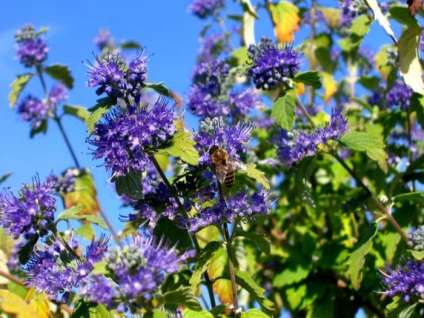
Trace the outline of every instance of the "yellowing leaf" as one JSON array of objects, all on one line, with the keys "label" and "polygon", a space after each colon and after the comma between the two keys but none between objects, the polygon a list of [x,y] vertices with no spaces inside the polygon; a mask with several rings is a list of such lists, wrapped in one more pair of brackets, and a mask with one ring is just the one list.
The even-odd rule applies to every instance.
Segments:
[{"label": "yellowing leaf", "polygon": [[213,283],[213,290],[218,296],[218,297],[222,304],[232,304],[233,302],[232,289],[231,281],[227,279],[219,279]]},{"label": "yellowing leaf", "polygon": [[13,293],[7,290],[0,290],[0,310],[10,316],[20,318],[38,318],[39,316],[36,311],[27,304],[25,300]]},{"label": "yellowing leaf", "polygon": [[376,64],[376,68],[380,73],[383,80],[387,80],[388,76],[392,70],[394,68],[393,67],[389,62],[388,49],[392,47],[390,46],[386,45],[381,47],[379,52],[375,55],[374,60]]},{"label": "yellowing leaf", "polygon": [[327,105],[328,105],[331,99],[337,91],[337,83],[334,79],[333,75],[326,72],[321,72],[321,75],[324,88],[324,100]]},{"label": "yellowing leaf", "polygon": [[25,299],[29,304],[30,307],[36,312],[38,316],[36,317],[44,318],[48,318],[52,317],[50,311],[50,303],[47,297],[48,296],[43,293],[44,294],[39,294],[37,295],[34,288],[31,288],[28,292],[26,297]]},{"label": "yellowing leaf", "polygon": [[272,19],[274,24],[274,32],[276,36],[279,43],[288,42],[292,42],[294,39],[294,32],[299,30],[299,25],[300,19],[298,14],[299,10],[295,5],[289,2],[285,1],[280,1],[279,3],[270,5],[270,11],[272,15]]},{"label": "yellowing leaf", "polygon": [[65,207],[68,209],[74,206],[81,205],[85,207],[77,214],[79,215],[98,215],[100,211],[100,207],[97,198],[97,191],[91,174],[86,170],[76,170],[76,171],[79,175],[76,176],[75,191],[65,194],[64,199]]}]

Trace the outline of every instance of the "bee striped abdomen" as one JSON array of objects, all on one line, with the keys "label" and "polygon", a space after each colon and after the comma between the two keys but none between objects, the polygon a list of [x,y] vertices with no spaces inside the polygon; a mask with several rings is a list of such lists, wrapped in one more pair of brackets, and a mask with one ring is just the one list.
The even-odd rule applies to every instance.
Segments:
[{"label": "bee striped abdomen", "polygon": [[235,180],[235,170],[231,169],[227,169],[227,171],[224,182],[224,185],[229,188],[234,184]]}]

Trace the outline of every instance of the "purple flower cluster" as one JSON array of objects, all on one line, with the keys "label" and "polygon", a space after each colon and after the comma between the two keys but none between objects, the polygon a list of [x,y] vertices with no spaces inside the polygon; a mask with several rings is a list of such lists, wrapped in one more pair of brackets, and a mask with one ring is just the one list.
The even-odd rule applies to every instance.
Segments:
[{"label": "purple flower cluster", "polygon": [[150,162],[149,156],[147,152],[156,148],[174,134],[175,130],[174,121],[177,117],[173,110],[167,107],[167,103],[163,99],[158,99],[154,105],[149,109],[145,107],[130,109],[127,113],[120,109],[109,113],[105,116],[103,122],[98,122],[92,134],[86,141],[97,148],[92,153],[95,159],[104,158],[106,169],[112,171],[112,177],[116,177],[128,175],[131,169],[136,172],[142,172],[146,170],[146,167]]},{"label": "purple flower cluster", "polygon": [[229,76],[229,71],[230,67],[222,61],[214,60],[200,63],[195,67],[193,78],[194,83],[187,97],[187,104],[190,110],[195,114],[203,118],[209,117],[209,118],[229,115],[234,117],[247,114],[251,110],[259,103],[259,95],[252,89],[248,89],[235,92],[229,91],[233,85],[232,80]]},{"label": "purple flower cluster", "polygon": [[194,139],[197,142],[195,146],[199,153],[199,164],[202,165],[212,166],[209,151],[212,146],[216,145],[225,149],[230,156],[239,159],[241,153],[245,152],[245,145],[250,139],[250,134],[253,128],[251,125],[239,121],[237,124],[228,126],[224,124],[222,120],[215,118],[211,120],[207,118],[201,122],[199,132],[195,134]]},{"label": "purple flower cluster", "polygon": [[228,47],[228,40],[226,36],[222,34],[216,34],[207,36],[202,39],[200,49],[200,53],[198,57],[199,62],[204,62],[213,60],[217,59],[219,55],[223,52],[229,53],[230,51]]},{"label": "purple flower cluster", "polygon": [[258,89],[261,88],[265,90],[269,90],[277,87],[280,85],[287,85],[289,81],[299,69],[300,59],[301,53],[294,49],[289,44],[282,47],[277,46],[270,38],[263,37],[258,45],[251,44],[248,49],[248,56],[252,63],[249,67],[247,73],[252,79]]},{"label": "purple flower cluster", "polygon": [[339,23],[340,25],[344,25],[349,26],[358,13],[358,10],[355,5],[354,0],[339,0],[339,4],[341,9],[341,17]]},{"label": "purple flower cluster", "polygon": [[95,38],[94,40],[94,44],[101,50],[102,50],[106,47],[111,46],[111,45],[113,42],[113,40],[110,35],[110,31],[106,29],[101,29],[98,34]]},{"label": "purple flower cluster", "polygon": [[56,211],[54,189],[55,184],[47,180],[42,184],[37,175],[32,184],[23,184],[17,197],[8,189],[5,194],[0,194],[0,225],[7,230],[15,240],[21,235],[24,239],[30,240],[37,235],[42,236],[46,235],[51,224],[54,220],[54,212]]},{"label": "purple flower cluster", "polygon": [[47,55],[48,49],[43,39],[39,37],[39,34],[34,33],[34,27],[31,25],[26,25],[14,35],[17,43],[17,57],[24,66],[28,68],[34,67],[40,67],[47,59]]},{"label": "purple flower cluster", "polygon": [[62,101],[64,101],[68,99],[68,89],[62,83],[58,82],[53,86],[53,87],[49,94],[49,100],[54,104],[56,104]]},{"label": "purple flower cluster", "polygon": [[326,143],[328,139],[337,140],[348,130],[347,121],[339,111],[334,111],[331,116],[330,123],[326,127],[318,129],[312,132],[307,132],[301,131],[290,133],[283,129],[282,129],[280,134],[276,140],[278,146],[277,155],[279,159],[289,167],[306,157],[312,156],[316,154],[318,145]]},{"label": "purple flower cluster", "polygon": [[381,293],[391,297],[400,296],[403,301],[408,302],[424,301],[424,263],[421,261],[414,260],[404,261],[404,266],[399,266],[394,270],[389,268],[387,273],[381,272],[383,276],[382,279],[382,283],[386,286],[386,290]]},{"label": "purple flower cluster", "polygon": [[388,108],[392,108],[396,106],[397,106],[401,109],[408,109],[410,105],[410,99],[412,95],[413,92],[411,88],[403,83],[399,81],[396,81],[391,89],[387,95],[386,100],[387,109]]},{"label": "purple flower cluster", "polygon": [[241,191],[229,198],[227,204],[225,201],[221,200],[211,207],[206,208],[197,213],[195,217],[191,218],[181,217],[179,221],[179,226],[188,229],[189,233],[194,234],[202,228],[212,224],[219,225],[226,222],[232,222],[237,218],[244,220],[255,215],[268,215],[270,211],[269,193],[262,189],[257,191],[250,197],[245,191]]},{"label": "purple flower cluster", "polygon": [[[108,248],[108,240],[103,235],[100,240],[92,242],[87,248],[86,255],[78,259],[63,247],[57,240],[51,244],[45,244],[44,248],[35,251],[26,266],[27,277],[26,282],[27,286],[35,288],[38,293],[45,293],[51,298],[56,299],[59,293],[66,297],[73,287],[78,287],[91,272],[95,264],[102,259]],[[74,249],[78,248],[78,244],[71,238],[68,244]]]},{"label": "purple flower cluster", "polygon": [[216,15],[224,8],[226,4],[226,0],[193,0],[188,9],[190,13],[197,16],[202,19],[204,19],[210,16]]},{"label": "purple flower cluster", "polygon": [[59,176],[51,174],[48,178],[49,181],[53,182],[55,191],[60,194],[63,195],[67,193],[75,191],[76,176],[80,175],[80,170],[76,169],[69,169],[62,173],[64,174]]},{"label": "purple flower cluster", "polygon": [[17,109],[18,113],[22,115],[22,120],[32,123],[31,124],[32,129],[38,129],[42,124],[43,120],[48,119],[50,107],[49,104],[35,97],[29,95],[19,103]]},{"label": "purple flower cluster", "polygon": [[125,312],[128,309],[133,312],[143,307],[145,303],[153,299],[158,292],[161,285],[164,281],[167,274],[175,273],[179,268],[184,259],[178,256],[177,252],[174,248],[170,248],[161,242],[157,243],[152,239],[146,240],[139,237],[135,237],[134,244],[122,248],[118,247],[111,248],[106,255],[107,263],[107,277],[96,275],[92,275],[89,279],[85,281],[82,287],[82,294],[90,301],[107,305],[108,309],[115,308],[121,313]]},{"label": "purple flower cluster", "polygon": [[408,246],[412,247],[414,250],[419,251],[423,251],[424,249],[424,226],[421,226],[416,230],[411,233],[408,234],[408,238],[411,240],[408,242]]},{"label": "purple flower cluster", "polygon": [[114,99],[121,98],[134,98],[137,105],[141,97],[141,90],[145,85],[147,73],[147,67],[146,62],[148,57],[140,55],[136,57],[128,64],[118,55],[108,55],[102,59],[96,57],[97,65],[87,64],[90,69],[87,73],[89,87],[98,87],[95,94],[100,95],[105,93],[110,97]]}]

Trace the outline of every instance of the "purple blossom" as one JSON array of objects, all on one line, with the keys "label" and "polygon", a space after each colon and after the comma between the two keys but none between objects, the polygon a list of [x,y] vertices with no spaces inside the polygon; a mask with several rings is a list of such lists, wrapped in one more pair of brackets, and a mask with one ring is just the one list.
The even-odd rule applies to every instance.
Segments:
[{"label": "purple blossom", "polygon": [[133,109],[128,112],[120,110],[113,111],[106,115],[103,122],[98,122],[92,134],[86,141],[97,148],[92,153],[95,159],[104,159],[106,168],[112,172],[112,177],[116,177],[128,175],[131,169],[136,172],[142,172],[146,170],[146,167],[150,162],[148,151],[156,148],[171,137],[175,131],[174,121],[177,117],[172,108],[168,108],[166,103],[163,99],[158,99],[151,109],[144,107]]},{"label": "purple blossom", "polygon": [[223,123],[223,121],[217,118],[211,119],[207,118],[201,122],[199,132],[195,134],[194,140],[197,142],[195,146],[199,153],[199,164],[202,165],[212,166],[212,163],[210,159],[209,151],[212,146],[216,145],[225,149],[229,155],[239,160],[241,154],[245,151],[245,145],[250,139],[250,134],[253,128],[252,125],[241,122],[228,126]]},{"label": "purple blossom", "polygon": [[339,4],[341,9],[341,18],[339,24],[341,25],[345,25],[350,26],[353,20],[357,15],[358,14],[358,10],[355,5],[354,0],[339,0]]},{"label": "purple blossom", "polygon": [[404,261],[403,267],[401,264],[394,270],[389,268],[387,273],[382,272],[382,282],[387,289],[381,293],[391,297],[400,296],[403,301],[408,302],[415,302],[424,300],[424,266],[423,262],[415,260]]},{"label": "purple blossom", "polygon": [[[43,249],[36,250],[25,267],[27,274],[26,283],[28,287],[34,287],[38,293],[45,293],[51,298],[56,299],[59,293],[65,295],[71,291],[73,287],[78,287],[88,275],[94,267],[94,264],[100,261],[107,250],[108,239],[103,236],[98,241],[94,241],[88,246],[86,255],[78,259],[61,245],[60,241],[56,241],[51,244],[45,244]],[[74,248],[78,247],[77,243],[72,241],[72,237],[70,245]]]},{"label": "purple blossom", "polygon": [[281,131],[276,141],[278,146],[277,153],[278,158],[289,167],[306,157],[312,156],[316,154],[319,145],[325,143],[330,139],[337,140],[348,130],[347,121],[339,111],[333,111],[329,124],[324,127],[311,132],[297,131],[290,133],[283,129]]},{"label": "purple blossom", "polygon": [[42,236],[47,235],[49,227],[54,222],[54,217],[56,197],[54,194],[54,183],[47,180],[42,184],[37,175],[34,179],[32,184],[23,184],[17,197],[8,189],[4,195],[0,195],[0,225],[7,230],[14,239],[16,239],[21,236],[29,241],[37,235]]},{"label": "purple blossom", "polygon": [[215,96],[211,93],[211,89],[201,84],[199,85],[193,85],[187,97],[187,105],[189,109],[192,113],[204,118],[210,117],[209,118],[228,115],[230,112],[228,100],[224,98],[219,98],[219,96]]},{"label": "purple blossom", "polygon": [[202,39],[200,47],[200,53],[198,57],[200,62],[204,62],[214,60],[219,56],[221,52],[229,53],[230,51],[228,47],[228,40],[226,36],[222,34],[215,34],[213,35],[207,36]]},{"label": "purple blossom", "polygon": [[257,88],[261,88],[265,90],[269,90],[275,88],[279,85],[287,85],[289,81],[299,69],[300,59],[301,52],[293,49],[291,45],[286,45],[281,48],[272,42],[272,39],[263,37],[258,45],[251,44],[248,49],[248,56],[252,63],[249,67],[247,73],[253,80]]},{"label": "purple blossom", "polygon": [[94,44],[101,50],[102,50],[106,47],[111,45],[113,42],[113,40],[110,35],[110,31],[106,29],[101,29],[98,34],[94,39]]},{"label": "purple blossom", "polygon": [[107,262],[107,276],[113,277],[113,280],[98,275],[94,275],[89,279],[85,281],[82,290],[83,294],[88,300],[107,305],[110,308],[117,308],[122,311],[129,309],[133,312],[143,307],[145,303],[153,298],[159,292],[161,284],[164,282],[166,275],[174,273],[179,269],[184,259],[179,257],[176,250],[168,247],[161,242],[157,243],[152,239],[147,240],[140,237],[134,237],[134,244],[124,247],[126,248],[114,247],[110,249],[106,256]]},{"label": "purple blossom", "polygon": [[50,93],[49,94],[49,99],[53,104],[57,104],[58,102],[67,100],[68,98],[68,89],[62,83],[58,82],[53,86],[53,87]]},{"label": "purple blossom", "polygon": [[47,55],[48,49],[43,39],[39,38],[32,38],[30,39],[26,39],[19,43],[17,49],[17,57],[24,66],[28,68],[41,66],[47,59]]},{"label": "purple blossom", "polygon": [[399,81],[396,81],[391,89],[387,95],[386,100],[386,104],[388,108],[394,108],[392,107],[397,106],[403,109],[408,109],[410,105],[410,99],[412,95],[413,92],[411,88],[403,83]]},{"label": "purple blossom", "polygon": [[410,233],[408,233],[408,237],[410,241],[408,242],[408,246],[413,248],[414,250],[419,251],[423,251],[424,249],[424,226],[420,226],[419,228],[414,231]]},{"label": "purple blossom", "polygon": [[54,183],[54,185],[55,191],[63,195],[67,193],[75,191],[76,176],[80,175],[80,170],[78,169],[67,169],[63,174],[63,175],[58,176],[53,174],[48,177],[48,180]]},{"label": "purple blossom", "polygon": [[193,0],[188,9],[190,13],[197,16],[202,19],[204,19],[208,17],[213,15],[217,15],[225,6],[226,4],[226,0]]},{"label": "purple blossom", "polygon": [[257,191],[250,197],[248,195],[245,191],[241,191],[229,198],[227,203],[220,199],[216,204],[211,207],[206,208],[197,213],[195,217],[189,218],[181,217],[179,221],[179,226],[188,229],[189,233],[194,234],[202,228],[212,224],[219,225],[226,222],[232,222],[237,218],[244,220],[255,215],[268,215],[270,211],[269,193],[262,189]]},{"label": "purple blossom", "polygon": [[372,96],[371,94],[368,98],[368,103],[372,106],[376,106],[374,105],[381,107],[382,105],[383,100],[383,96],[380,90],[377,90],[372,92]]},{"label": "purple blossom", "polygon": [[259,104],[259,96],[256,91],[252,88],[241,91],[241,92],[237,93],[230,93],[230,104],[232,107],[231,111],[231,115],[235,117],[238,116],[242,116],[247,114]]},{"label": "purple blossom", "polygon": [[313,22],[317,23],[320,22],[327,23],[327,20],[325,16],[321,10],[317,9],[316,11],[315,9],[314,20],[315,21],[312,21],[312,18],[311,11],[306,11],[303,17],[302,24],[303,25],[311,25],[312,23]]},{"label": "purple blossom", "polygon": [[90,69],[87,73],[88,79],[87,83],[89,87],[95,87],[100,86],[96,90],[96,94],[99,95],[105,93],[110,97],[114,99],[121,98],[126,98],[130,97],[134,98],[136,103],[140,102],[141,89],[145,86],[145,82],[147,73],[147,67],[146,65],[147,57],[140,55],[135,58],[128,64],[118,55],[108,55],[102,59],[96,57],[96,65],[88,64],[87,65]]},{"label": "purple blossom", "polygon": [[17,109],[18,113],[22,115],[22,120],[32,123],[31,124],[32,129],[38,129],[42,124],[43,120],[48,119],[50,107],[49,104],[35,97],[29,95],[19,103]]}]

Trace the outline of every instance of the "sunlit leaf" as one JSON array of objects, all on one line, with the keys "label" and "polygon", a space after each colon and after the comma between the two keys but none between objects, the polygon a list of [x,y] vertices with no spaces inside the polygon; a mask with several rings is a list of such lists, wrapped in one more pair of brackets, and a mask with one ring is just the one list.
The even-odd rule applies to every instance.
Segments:
[{"label": "sunlit leaf", "polygon": [[213,257],[217,251],[221,248],[221,244],[218,242],[210,242],[201,252],[198,257],[197,261],[193,269],[194,270],[189,282],[192,287],[193,291],[196,291],[202,280],[202,276],[206,271]]},{"label": "sunlit leaf", "polygon": [[72,76],[71,77],[71,72],[69,68],[65,65],[56,64],[46,67],[44,70],[47,74],[51,76],[52,78],[62,82],[67,88],[72,89],[73,87],[74,80]]},{"label": "sunlit leaf", "polygon": [[72,315],[72,318],[82,317],[87,318],[112,318],[115,316],[108,310],[107,310],[105,305],[100,305],[95,303],[87,302],[80,300],[77,304]]},{"label": "sunlit leaf", "polygon": [[180,286],[178,289],[171,291],[166,292],[163,296],[162,299],[163,300],[165,304],[175,304],[175,305],[187,307],[194,310],[201,310],[202,308],[197,298],[192,292],[191,288],[190,287],[186,287]]},{"label": "sunlit leaf", "polygon": [[191,138],[190,140],[191,133],[179,131],[174,134],[172,138],[164,147],[157,150],[157,153],[169,155],[180,159],[188,164],[196,166],[199,160],[199,155],[197,151],[194,147],[195,143]]},{"label": "sunlit leaf", "polygon": [[374,60],[376,64],[376,68],[380,73],[383,80],[387,80],[388,76],[392,72],[393,68],[392,64],[390,62],[388,50],[392,48],[392,46],[385,45],[380,48],[379,52],[375,55]]},{"label": "sunlit leaf", "polygon": [[12,89],[8,96],[10,104],[10,107],[14,107],[20,95],[30,80],[35,74],[33,73],[27,73],[29,74],[18,75],[14,82],[10,85]]},{"label": "sunlit leaf", "polygon": [[321,76],[323,80],[324,92],[324,100],[327,105],[329,104],[331,99],[337,92],[337,83],[335,80],[333,75],[325,72],[321,72]]},{"label": "sunlit leaf", "polygon": [[298,74],[293,80],[296,82],[305,83],[303,84],[308,85],[318,89],[322,87],[319,74],[317,71],[309,71],[311,72],[306,72]]},{"label": "sunlit leaf", "polygon": [[254,243],[261,251],[268,255],[270,254],[270,242],[266,237],[266,236],[250,232],[242,231],[238,231],[236,235],[237,236],[244,237],[248,239]]},{"label": "sunlit leaf", "polygon": [[188,308],[185,308],[183,311],[183,317],[186,318],[214,318],[214,315],[211,313],[205,310],[199,311],[192,310]]},{"label": "sunlit leaf", "polygon": [[349,30],[349,36],[344,38],[338,42],[340,46],[344,52],[356,52],[359,48],[364,36],[369,33],[371,22],[370,18],[366,15],[361,15],[354,20],[353,20],[352,24]]},{"label": "sunlit leaf", "polygon": [[412,17],[411,16],[407,8],[403,6],[391,6],[389,9],[390,18],[393,19],[402,24],[409,27],[418,25],[418,22],[416,18]]},{"label": "sunlit leaf", "polygon": [[256,308],[253,308],[241,313],[241,318],[270,318],[270,316],[268,315]]},{"label": "sunlit leaf", "polygon": [[88,132],[90,135],[93,131],[97,122],[101,120],[102,116],[108,112],[112,108],[116,105],[116,102],[112,99],[108,97],[107,97],[97,100],[97,104],[93,107],[88,110],[92,112],[85,122],[88,128]]},{"label": "sunlit leaf", "polygon": [[39,316],[37,312],[28,304],[27,304],[25,300],[15,294],[14,294],[7,290],[0,289],[0,311],[12,317],[38,318]]},{"label": "sunlit leaf", "polygon": [[75,206],[81,205],[85,207],[79,212],[79,215],[98,215],[100,211],[100,207],[97,198],[97,192],[92,175],[88,170],[82,170],[74,169],[76,175],[74,175],[75,179],[75,190],[64,195],[64,200],[65,208],[69,208]]},{"label": "sunlit leaf", "polygon": [[422,204],[424,203],[424,193],[420,192],[408,192],[410,193],[405,193],[397,195],[392,198],[394,202],[400,202],[404,201],[413,202],[417,203]]},{"label": "sunlit leaf", "polygon": [[81,215],[79,214],[84,207],[82,206],[76,206],[61,212],[58,216],[57,221],[75,219],[73,220],[78,220],[88,222],[99,226],[103,228],[103,229],[107,229],[106,225],[102,219],[94,215]]},{"label": "sunlit leaf", "polygon": [[154,90],[159,94],[163,96],[170,97],[171,97],[171,91],[163,85],[163,82],[158,82],[154,83],[145,83],[146,87],[150,88]]},{"label": "sunlit leaf", "polygon": [[37,313],[38,317],[43,318],[49,318],[51,317],[50,306],[50,302],[46,294],[44,293],[40,294],[36,294],[35,288],[31,288],[28,292],[25,298],[25,299],[29,304],[32,309]]},{"label": "sunlit leaf", "polygon": [[373,223],[368,230],[363,233],[359,241],[355,247],[355,250],[351,254],[347,262],[349,266],[348,270],[348,274],[351,280],[351,282],[355,290],[358,290],[362,281],[362,269],[364,265],[366,256],[370,251],[372,247],[373,243],[373,239],[377,233],[377,223]]},{"label": "sunlit leaf", "polygon": [[225,304],[229,304],[233,303],[232,286],[231,280],[222,278],[217,280],[213,283],[213,292],[217,294],[219,299],[221,303]]},{"label": "sunlit leaf", "polygon": [[65,115],[66,114],[71,115],[76,117],[80,119],[84,122],[86,122],[86,121],[90,115],[86,108],[81,106],[68,105],[64,105],[63,107]]},{"label": "sunlit leaf", "polygon": [[402,297],[396,296],[391,303],[387,305],[385,313],[385,317],[390,318],[411,318],[418,317],[419,313],[414,311],[416,310],[414,309],[418,309],[417,305],[420,303],[416,302],[414,303],[406,302],[400,298]]},{"label": "sunlit leaf", "polygon": [[244,10],[242,22],[242,34],[244,43],[248,46],[251,44],[255,44],[254,27],[255,19],[258,18],[258,17],[254,8],[250,2],[250,0],[241,0],[241,4],[242,4]]},{"label": "sunlit leaf", "polygon": [[295,94],[293,90],[288,90],[284,95],[277,98],[272,104],[272,114],[276,119],[277,123],[279,123],[283,129],[287,130],[291,130],[293,126],[295,119],[295,113],[296,103],[295,105],[296,98]]},{"label": "sunlit leaf", "polygon": [[389,36],[396,42],[396,38],[394,33],[390,25],[390,23],[386,16],[384,16],[378,3],[377,0],[366,0],[367,3],[369,7],[370,7],[374,14],[374,19],[377,20]]},{"label": "sunlit leaf", "polygon": [[92,240],[95,235],[95,232],[93,228],[90,224],[84,224],[82,225],[76,229],[75,230],[75,234],[80,236],[84,238],[89,241]]},{"label": "sunlit leaf", "polygon": [[261,171],[256,168],[256,164],[246,164],[246,169],[244,170],[238,170],[238,173],[245,174],[257,182],[263,187],[269,191],[270,187],[269,181],[266,177],[264,172]]},{"label": "sunlit leaf", "polygon": [[419,46],[420,37],[422,32],[422,28],[418,26],[411,26],[403,32],[400,39],[398,44],[399,52],[399,60],[400,72],[403,77],[406,84],[410,86],[412,90],[424,96],[424,82],[422,76],[423,71],[421,65],[418,52]]},{"label": "sunlit leaf", "polygon": [[276,36],[279,43],[290,42],[294,42],[294,32],[299,31],[299,24],[300,20],[298,7],[292,3],[287,1],[279,1],[278,3],[269,5],[269,9],[271,13],[274,26],[274,32]]}]

